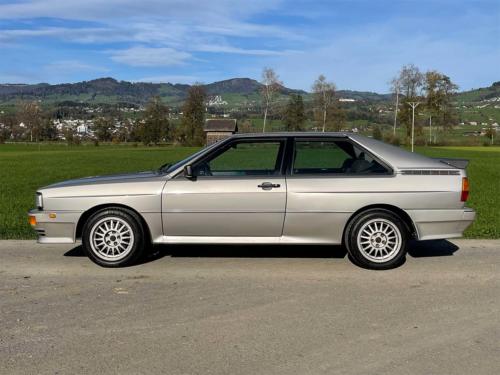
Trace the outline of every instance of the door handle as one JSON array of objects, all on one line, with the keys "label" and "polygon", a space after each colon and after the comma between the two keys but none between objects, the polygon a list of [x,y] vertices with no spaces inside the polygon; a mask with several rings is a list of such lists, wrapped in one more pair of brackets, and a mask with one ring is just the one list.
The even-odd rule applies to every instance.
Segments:
[{"label": "door handle", "polygon": [[263,182],[262,184],[258,185],[258,187],[263,189],[264,190],[271,190],[273,188],[278,188],[282,185],[278,184],[274,184],[270,182]]}]

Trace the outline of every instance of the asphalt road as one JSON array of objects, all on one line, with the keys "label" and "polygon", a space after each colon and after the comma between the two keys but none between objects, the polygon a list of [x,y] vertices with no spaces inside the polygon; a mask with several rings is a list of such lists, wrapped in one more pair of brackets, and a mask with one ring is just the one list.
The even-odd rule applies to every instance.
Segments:
[{"label": "asphalt road", "polygon": [[163,247],[146,263],[124,269],[106,269],[96,266],[81,254],[81,249],[70,246],[37,245],[32,241],[0,241],[0,374],[67,374],[86,373],[147,374],[151,373],[178,374],[500,374],[500,241],[462,241],[414,244],[406,263],[396,270],[375,272],[356,268],[340,248],[312,247]]}]

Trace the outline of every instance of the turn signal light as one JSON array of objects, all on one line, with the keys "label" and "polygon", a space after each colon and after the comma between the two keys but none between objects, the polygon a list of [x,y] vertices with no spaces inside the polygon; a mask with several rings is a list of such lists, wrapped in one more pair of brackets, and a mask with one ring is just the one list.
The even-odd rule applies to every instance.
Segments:
[{"label": "turn signal light", "polygon": [[37,223],[36,218],[35,216],[29,216],[29,224],[32,226],[36,226]]},{"label": "turn signal light", "polygon": [[463,177],[462,180],[461,200],[462,202],[466,202],[468,198],[469,194],[469,181],[467,177]]}]

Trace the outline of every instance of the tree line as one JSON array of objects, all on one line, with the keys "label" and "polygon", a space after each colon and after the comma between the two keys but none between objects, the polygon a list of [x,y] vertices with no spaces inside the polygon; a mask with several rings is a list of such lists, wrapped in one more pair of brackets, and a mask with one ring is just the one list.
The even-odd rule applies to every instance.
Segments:
[{"label": "tree line", "polygon": [[313,100],[312,106],[310,114],[305,105],[302,95],[294,93],[290,94],[288,100],[282,109],[276,109],[276,103],[280,92],[283,88],[283,84],[274,70],[270,68],[264,68],[262,74],[262,81],[261,96],[263,112],[263,123],[262,132],[266,132],[267,120],[270,112],[274,110],[278,112],[283,121],[286,131],[300,131],[304,130],[307,119],[312,118],[317,125],[315,130],[324,131],[340,131],[345,125],[346,119],[346,115],[345,111],[340,104],[336,91],[336,87],[334,83],[328,81],[324,75],[320,75],[312,86]]},{"label": "tree line", "polygon": [[[402,67],[398,75],[391,80],[390,86],[395,98],[393,132],[393,136],[396,137],[396,129],[398,125],[405,128],[407,138],[409,138],[414,130],[418,135],[423,135],[423,126],[428,124],[429,130],[429,143],[435,142],[436,132],[432,135],[432,128],[445,132],[449,130],[458,123],[458,114],[452,103],[452,96],[458,91],[458,85],[451,81],[450,77],[436,70],[430,70],[423,73],[413,63]],[[421,116],[414,120],[415,111],[424,117],[426,121],[421,121]]]},{"label": "tree line", "polygon": [[[198,146],[204,144],[204,135],[203,128],[205,117],[205,108],[206,94],[204,88],[198,83],[189,88],[185,102],[181,109],[182,116],[179,127],[171,127],[170,108],[161,101],[160,97],[152,96],[141,115],[134,120],[121,118],[117,113],[96,116],[93,120],[93,141],[97,144],[101,142],[141,142],[147,145],[157,144],[161,142],[175,142],[190,146]],[[38,101],[22,101],[17,104],[15,114],[0,114],[0,143],[10,139],[34,142],[57,140],[60,134],[54,123],[54,118],[48,113],[43,111]],[[62,130],[62,134],[68,143],[73,144],[82,141],[73,126],[65,126]]]},{"label": "tree line", "polygon": [[[207,94],[202,84],[195,84],[189,88],[186,99],[180,110],[180,121],[173,123],[170,108],[162,102],[159,96],[152,96],[142,113],[133,120],[120,118],[120,114],[97,115],[93,122],[93,138],[95,142],[123,141],[142,142],[147,145],[163,142],[173,142],[185,145],[196,146],[205,144],[203,128],[207,110],[206,106]],[[447,131],[458,122],[458,115],[452,103],[452,97],[459,87],[448,76],[433,69],[423,73],[414,64],[403,66],[398,74],[389,82],[395,101],[391,142],[398,143],[396,132],[397,127],[404,128],[407,139],[415,133],[422,137],[424,124],[429,126],[429,143],[433,141],[432,128],[435,142],[436,130]],[[313,131],[339,131],[346,128],[347,117],[351,115],[344,107],[337,93],[336,85],[321,74],[311,86],[312,100],[305,102],[301,93],[291,93],[286,98],[282,95],[284,87],[277,73],[272,68],[263,68],[260,91],[262,115],[262,132],[269,131],[269,118],[280,118],[285,131],[301,131],[313,124]],[[0,141],[10,138],[34,141],[57,139],[58,131],[49,115],[43,112],[38,101],[27,101],[18,103],[16,114],[0,116]],[[79,138],[71,128],[67,127],[62,131],[67,142],[77,142]],[[378,138],[385,138],[379,126],[373,126],[373,137]],[[243,123],[240,129],[248,131],[258,131],[248,121]],[[19,123],[23,123],[23,128],[19,128]]]}]

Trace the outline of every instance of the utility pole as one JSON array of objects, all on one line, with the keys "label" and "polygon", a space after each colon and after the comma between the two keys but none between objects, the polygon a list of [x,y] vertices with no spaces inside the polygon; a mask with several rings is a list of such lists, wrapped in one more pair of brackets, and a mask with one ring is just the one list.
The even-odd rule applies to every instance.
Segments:
[{"label": "utility pole", "polygon": [[394,137],[396,135],[397,117],[399,105],[399,81],[396,81],[395,85],[396,93],[396,104],[394,114],[394,122],[393,133]]},{"label": "utility pole", "polygon": [[421,103],[419,102],[409,102],[407,103],[412,109],[412,121],[411,140],[411,152],[414,152],[414,133],[415,115],[415,108]]}]

